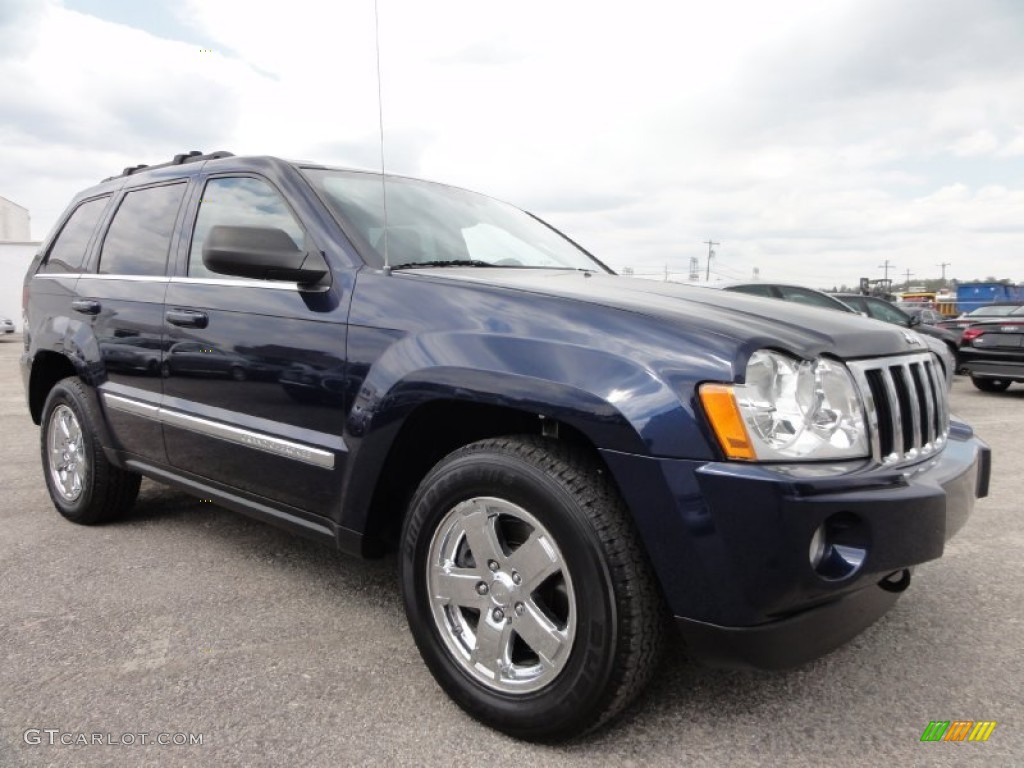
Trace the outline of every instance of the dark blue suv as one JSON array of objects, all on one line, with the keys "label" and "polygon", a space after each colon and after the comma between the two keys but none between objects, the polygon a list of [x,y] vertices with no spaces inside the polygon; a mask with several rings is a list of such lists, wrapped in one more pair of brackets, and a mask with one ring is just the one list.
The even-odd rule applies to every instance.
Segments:
[{"label": "dark blue suv", "polygon": [[57,510],[74,523],[96,524],[129,511],[144,476],[362,556],[397,548],[408,623],[424,659],[441,686],[474,717],[519,737],[548,740],[582,734],[615,717],[643,688],[655,669],[666,619],[673,616],[694,657],[765,667],[789,666],[831,650],[883,615],[909,583],[911,566],[937,558],[989,485],[989,450],[948,411],[949,365],[909,333],[856,316],[744,295],[616,276],[586,251],[532,215],[484,196],[433,183],[268,158],[189,153],[159,166],[130,168],[75,197],[26,275],[24,378],[32,418],[39,424],[45,481]]}]

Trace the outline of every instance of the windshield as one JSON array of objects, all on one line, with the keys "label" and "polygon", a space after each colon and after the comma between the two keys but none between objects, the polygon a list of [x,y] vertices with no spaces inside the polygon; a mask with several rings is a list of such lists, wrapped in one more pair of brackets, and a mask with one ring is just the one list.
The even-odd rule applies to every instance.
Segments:
[{"label": "windshield", "polygon": [[[609,271],[599,263],[556,231],[517,208],[485,196],[440,184],[387,176],[387,247],[389,264],[394,267],[451,265],[550,268]],[[361,237],[363,242],[358,244],[379,266],[384,264],[383,202],[381,176],[369,173],[306,168],[302,171],[332,210]]]}]

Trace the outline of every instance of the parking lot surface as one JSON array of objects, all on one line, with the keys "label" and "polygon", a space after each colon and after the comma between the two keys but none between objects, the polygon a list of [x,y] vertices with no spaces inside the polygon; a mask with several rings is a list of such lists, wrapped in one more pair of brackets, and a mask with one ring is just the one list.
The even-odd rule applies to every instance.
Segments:
[{"label": "parking lot surface", "polygon": [[[1000,394],[980,394],[961,376],[954,384],[952,411],[973,425],[994,450],[993,487],[940,560],[917,568],[910,588],[887,616],[842,649],[797,670],[772,673],[705,669],[688,663],[674,642],[653,687],[619,723],[577,742],[551,747],[519,742],[477,724],[449,701],[425,670],[405,624],[393,558],[363,562],[147,481],[131,518],[90,529],[63,521],[49,501],[40,469],[38,431],[29,418],[17,364],[21,338],[0,339],[0,585],[0,766],[447,766],[722,766],[1024,765],[1024,385]],[[998,723],[985,743],[921,743],[922,731],[933,720],[990,720]]]}]

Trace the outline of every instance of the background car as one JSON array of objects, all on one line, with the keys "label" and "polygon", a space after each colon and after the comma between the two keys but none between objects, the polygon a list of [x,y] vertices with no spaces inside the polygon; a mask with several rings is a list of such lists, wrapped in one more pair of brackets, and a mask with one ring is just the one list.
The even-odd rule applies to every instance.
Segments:
[{"label": "background car", "polygon": [[[789,284],[767,283],[743,283],[724,286],[724,290],[771,298],[848,313],[864,315],[910,328],[910,319],[905,315],[899,316],[894,314],[888,319],[876,317],[870,313],[867,306],[853,307],[842,299],[811,288]],[[959,370],[957,343],[952,340],[933,338],[932,334],[925,333],[920,337],[940,359],[945,370],[950,377]],[[867,297],[880,302],[892,309],[894,313],[899,312],[889,302],[873,297]],[[859,295],[843,294],[855,298],[866,298]],[[885,309],[876,309],[875,312],[884,313]],[[915,323],[914,330],[921,330]]]},{"label": "background car", "polygon": [[965,328],[969,328],[977,322],[990,319],[995,319],[1024,312],[1024,306],[1019,302],[998,302],[980,307],[968,313],[959,316],[955,318],[945,319],[939,322],[938,326],[949,330],[957,334],[959,344],[960,336]]},{"label": "background car", "polygon": [[744,283],[725,286],[725,290],[785,300],[790,302],[803,304],[852,313],[857,312],[846,304],[823,292],[801,286],[757,282],[759,283]]},{"label": "background car", "polygon": [[4,317],[0,317],[0,334],[13,334],[15,331],[15,326],[12,320]]},{"label": "background car", "polygon": [[932,307],[924,306],[919,302],[895,302],[893,305],[912,317],[916,317],[922,325],[928,325],[935,326],[947,319],[946,317]]},{"label": "background car", "polygon": [[933,315],[941,320],[941,315],[933,310],[920,307],[913,307],[913,314],[881,298],[856,294],[832,294],[832,296],[839,299],[854,309],[863,313],[870,317],[907,328],[912,328],[918,332],[937,339],[943,342],[955,360],[958,359],[959,335],[938,326],[934,322],[924,323],[922,317],[926,312],[931,320]]},{"label": "background car", "polygon": [[961,340],[960,359],[965,370],[970,376],[973,384],[979,389],[986,392],[999,392],[1007,390],[1012,382],[1024,383],[1024,310],[1003,318],[995,318],[979,321],[963,331]]}]

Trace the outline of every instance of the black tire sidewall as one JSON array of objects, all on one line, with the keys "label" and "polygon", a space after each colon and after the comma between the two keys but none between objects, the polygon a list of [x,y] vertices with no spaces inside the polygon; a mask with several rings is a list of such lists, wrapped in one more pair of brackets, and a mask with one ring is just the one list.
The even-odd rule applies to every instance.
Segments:
[{"label": "black tire sidewall", "polygon": [[992,379],[972,377],[972,382],[976,388],[984,392],[988,392],[993,393],[1006,391],[1009,387],[1011,382],[1007,380],[998,378]]},{"label": "black tire sidewall", "polygon": [[[493,451],[465,455],[443,464],[427,477],[414,500],[403,530],[401,564],[402,591],[410,627],[425,662],[447,693],[473,716],[514,735],[540,739],[579,729],[574,724],[591,721],[604,706],[603,697],[615,663],[616,611],[612,578],[602,554],[601,542],[583,510],[571,492],[541,470],[521,458]],[[576,634],[567,664],[553,682],[541,690],[526,694],[508,694],[488,689],[462,669],[452,657],[433,618],[428,598],[425,571],[432,535],[447,512],[462,501],[478,496],[501,497],[529,511],[547,528],[562,553],[572,579],[576,605]]]},{"label": "black tire sidewall", "polygon": [[[54,504],[62,515],[70,520],[78,522],[84,521],[92,505],[93,496],[96,490],[97,451],[101,450],[96,442],[94,431],[87,410],[81,402],[80,397],[66,380],[55,385],[48,396],[44,405],[41,422],[41,450],[44,475],[48,490]],[[50,424],[53,413],[59,405],[65,405],[71,409],[77,419],[82,432],[84,453],[86,460],[86,468],[82,492],[74,502],[66,501],[56,487],[52,478],[48,445]]]}]

